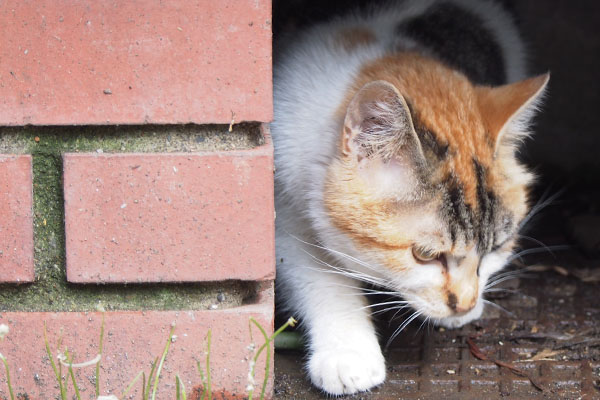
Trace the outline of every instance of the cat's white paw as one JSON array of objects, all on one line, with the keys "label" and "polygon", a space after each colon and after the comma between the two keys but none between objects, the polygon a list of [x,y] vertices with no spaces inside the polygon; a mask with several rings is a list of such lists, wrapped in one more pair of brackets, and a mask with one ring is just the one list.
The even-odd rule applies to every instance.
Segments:
[{"label": "cat's white paw", "polygon": [[313,384],[330,394],[336,395],[349,394],[368,390],[384,382],[386,373],[385,361],[380,349],[378,348],[370,351],[342,349],[338,349],[314,352],[310,358],[308,365],[309,373]]}]

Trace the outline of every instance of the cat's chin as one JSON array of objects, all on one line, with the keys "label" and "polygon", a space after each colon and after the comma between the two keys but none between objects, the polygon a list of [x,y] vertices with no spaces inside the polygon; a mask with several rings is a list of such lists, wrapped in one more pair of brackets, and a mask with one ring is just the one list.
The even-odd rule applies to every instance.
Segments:
[{"label": "cat's chin", "polygon": [[480,299],[474,308],[468,312],[462,315],[458,316],[452,316],[438,319],[436,324],[448,328],[457,328],[462,326],[472,321],[478,319],[482,315],[484,307],[484,302]]}]

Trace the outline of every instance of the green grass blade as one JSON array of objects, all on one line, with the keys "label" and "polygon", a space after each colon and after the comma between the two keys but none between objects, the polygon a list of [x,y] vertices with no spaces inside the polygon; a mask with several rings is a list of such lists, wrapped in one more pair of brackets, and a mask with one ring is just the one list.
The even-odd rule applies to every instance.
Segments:
[{"label": "green grass blade", "polygon": [[202,386],[202,391],[200,400],[206,400],[206,392],[207,394],[206,387],[206,381],[205,376],[203,372],[203,370],[201,366],[200,361],[197,361],[197,368],[201,378]]},{"label": "green grass blade", "polygon": [[[144,376],[144,382],[143,387],[145,383],[145,373],[144,375],[143,371],[140,371],[130,383],[127,387],[123,392],[120,398],[124,400],[126,396],[133,387],[135,383],[139,380],[140,377]],[[144,389],[142,395],[143,397],[144,395]]]},{"label": "green grass blade", "polygon": [[206,392],[208,399],[208,400],[212,400],[211,378],[210,363],[211,340],[211,330],[209,329],[207,333],[207,343],[206,366]]},{"label": "green grass blade", "polygon": [[58,366],[60,385],[61,396],[61,400],[68,400],[67,398],[66,387],[66,383],[64,386],[62,383],[62,365],[59,360]]},{"label": "green grass blade", "polygon": [[[100,393],[100,381],[99,383],[100,367],[101,361],[100,361],[96,364],[95,373],[95,390],[96,398],[99,397]],[[103,350],[104,327],[105,325],[105,315],[103,311],[102,316],[102,320],[101,325],[99,345],[99,349],[98,354],[102,356]]]},{"label": "green grass blade", "polygon": [[201,379],[203,386],[206,386],[206,381],[203,370],[201,366],[200,361],[197,361],[197,368],[199,373],[201,377]]},{"label": "green grass blade", "polygon": [[156,400],[156,394],[158,389],[158,385],[160,376],[160,373],[168,352],[172,340],[174,329],[174,325],[173,327],[172,325],[171,330],[164,349],[163,352],[156,374],[155,379],[153,386],[152,396],[152,400]]},{"label": "green grass blade", "polygon": [[[270,363],[270,339],[263,327],[252,317],[250,317],[250,322],[254,324],[259,330],[263,336],[265,342],[259,349],[256,353],[253,359],[254,363],[251,369],[251,375],[254,379],[256,362],[258,358],[262,352],[266,347],[267,350],[265,372],[261,394],[261,399],[263,399],[269,377]],[[249,391],[249,400],[252,400],[254,391],[254,389]]]},{"label": "green grass blade", "polygon": [[202,391],[200,400],[212,400],[211,378],[210,371],[210,362],[211,340],[211,330],[209,329],[207,333],[207,347],[205,363],[206,370],[207,372],[205,377],[205,375],[202,367],[200,361],[197,361],[197,368],[201,378],[202,386]]},{"label": "green grass blade", "polygon": [[143,379],[142,384],[142,400],[147,400],[146,389],[146,377],[144,372],[142,372]]},{"label": "green grass blade", "polygon": [[15,400],[10,376],[9,366],[6,359],[3,355],[0,354],[0,358],[4,364],[6,373],[6,378],[9,392],[11,400]]},{"label": "green grass blade", "polygon": [[[264,338],[265,342],[257,351],[253,359],[254,363],[251,369],[251,376],[254,377],[256,362],[263,350],[267,350],[265,365],[265,373],[262,386],[260,400],[264,399],[267,384],[270,372],[271,346],[271,342],[282,332],[290,326],[294,326],[297,321],[293,318],[289,318],[287,322],[278,329],[269,338],[263,327],[252,317],[250,317],[250,322],[254,324],[260,331]],[[252,400],[253,390],[249,391],[249,400]]]},{"label": "green grass blade", "polygon": [[72,366],[72,357],[69,358],[68,353],[67,351],[66,353],[67,359],[69,362],[69,366],[68,371],[71,378],[72,382],[75,392],[77,400],[81,400],[81,398],[78,386],[75,377]]},{"label": "green grass blade", "polygon": [[144,400],[149,400],[152,378],[155,372],[158,362],[158,357],[157,357],[152,364],[152,367],[145,386],[145,391],[146,397],[145,395]]},{"label": "green grass blade", "polygon": [[56,378],[59,385],[61,395],[61,399],[66,400],[66,394],[64,390],[62,379],[61,369],[57,368],[56,364],[53,357],[47,337],[46,323],[44,321],[44,328],[43,332],[44,336],[44,341],[47,355],[49,359],[51,366]]},{"label": "green grass blade", "polygon": [[270,341],[274,341],[276,337],[280,334],[286,329],[291,326],[294,327],[297,322],[293,317],[290,317],[286,322],[286,323],[279,328],[271,335],[270,340]]},{"label": "green grass blade", "polygon": [[176,399],[179,400],[187,400],[187,398],[185,386],[178,375],[176,375]]}]

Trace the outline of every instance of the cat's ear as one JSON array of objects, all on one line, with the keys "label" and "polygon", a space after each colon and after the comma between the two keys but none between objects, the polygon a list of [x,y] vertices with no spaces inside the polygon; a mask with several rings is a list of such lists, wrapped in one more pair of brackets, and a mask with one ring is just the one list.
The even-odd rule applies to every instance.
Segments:
[{"label": "cat's ear", "polygon": [[502,143],[511,144],[525,137],[528,133],[528,126],[534,114],[538,107],[548,83],[550,75],[546,73],[538,76],[517,82],[497,87],[477,87],[476,90],[480,111],[486,124],[487,129],[495,145],[495,152]]},{"label": "cat's ear", "polygon": [[396,157],[409,155],[413,162],[421,163],[425,162],[422,149],[414,128],[409,108],[404,98],[391,83],[384,81],[374,81],[363,86],[354,96],[347,108],[343,128],[341,149],[344,156],[356,157],[359,161],[364,158],[378,158],[384,161],[389,161]]}]

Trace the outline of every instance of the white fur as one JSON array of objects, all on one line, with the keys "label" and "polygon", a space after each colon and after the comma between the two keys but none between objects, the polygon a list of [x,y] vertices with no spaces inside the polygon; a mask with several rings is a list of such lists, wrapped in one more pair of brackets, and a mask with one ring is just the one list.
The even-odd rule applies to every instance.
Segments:
[{"label": "white fur", "polygon": [[[334,115],[362,65],[386,53],[391,44],[400,40],[393,28],[403,20],[421,13],[437,0],[409,0],[365,16],[353,16],[318,26],[289,38],[283,51],[278,54],[274,70],[274,105],[275,119],[271,126],[275,146],[277,227],[276,248],[278,263],[278,297],[304,325],[309,341],[308,373],[314,384],[328,393],[337,395],[367,390],[383,382],[385,378],[385,365],[365,299],[360,289],[360,280],[370,279],[373,283],[397,289],[425,286],[441,276],[436,268],[424,269],[415,275],[391,276],[370,254],[361,254],[349,239],[332,226],[323,205],[323,187],[326,170],[336,153],[343,121]],[[513,25],[503,10],[491,1],[469,0],[452,0],[481,16],[498,38],[507,60],[505,68],[510,82],[524,77],[523,49]],[[347,52],[334,43],[334,33],[345,27],[366,26],[375,31],[377,42],[354,52]],[[462,317],[439,319],[440,323],[447,326],[459,326],[480,316],[483,306],[480,300],[474,309]],[[506,257],[498,256],[485,261],[480,279],[482,288],[491,274],[501,268]],[[327,251],[309,244],[319,244],[333,251]],[[407,39],[404,47],[415,47]],[[383,174],[373,179],[387,180]]]}]

